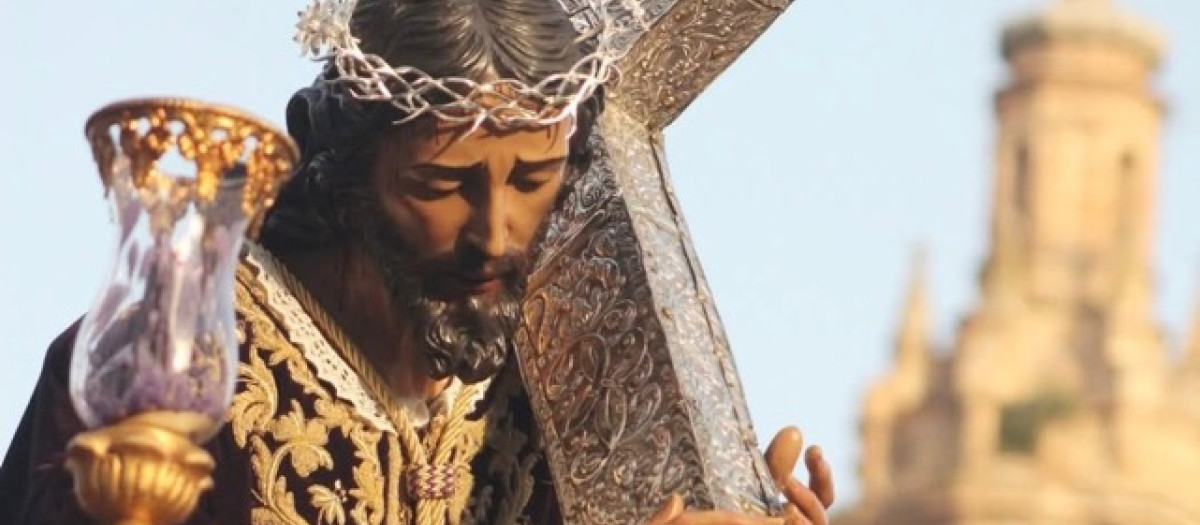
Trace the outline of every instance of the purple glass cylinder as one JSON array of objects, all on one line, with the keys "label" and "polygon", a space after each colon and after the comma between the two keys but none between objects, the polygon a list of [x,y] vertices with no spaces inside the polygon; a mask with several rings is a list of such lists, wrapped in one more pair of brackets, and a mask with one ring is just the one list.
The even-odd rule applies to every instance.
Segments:
[{"label": "purple glass cylinder", "polygon": [[247,220],[241,204],[245,177],[236,172],[223,177],[214,199],[196,199],[194,178],[160,176],[139,187],[134,184],[126,162],[119,160],[108,193],[118,228],[117,247],[110,276],[80,326],[72,357],[70,391],[77,412],[90,428],[111,425],[127,417],[151,411],[183,412],[207,416],[213,423],[194,438],[202,442],[213,436],[223,423],[232,395],[237,373],[237,347],[234,310],[234,277]]}]

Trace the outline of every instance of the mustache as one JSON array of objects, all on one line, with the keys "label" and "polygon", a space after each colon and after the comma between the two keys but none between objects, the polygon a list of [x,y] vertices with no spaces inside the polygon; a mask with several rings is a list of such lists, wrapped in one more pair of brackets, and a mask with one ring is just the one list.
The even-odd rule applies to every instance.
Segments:
[{"label": "mustache", "polygon": [[489,258],[465,258],[457,254],[447,254],[426,258],[406,264],[403,271],[411,274],[422,281],[421,286],[429,292],[438,295],[457,284],[466,283],[476,283],[498,279],[503,283],[508,290],[519,298],[523,296],[530,265],[530,259],[526,254],[511,249],[502,256]]},{"label": "mustache", "polygon": [[523,273],[528,269],[529,259],[522,251],[510,250],[498,257],[488,258],[480,255],[470,256],[465,256],[454,253],[443,254],[415,261],[413,270],[427,274],[445,273],[463,277],[474,278],[480,277],[496,278],[506,274],[515,273]]}]

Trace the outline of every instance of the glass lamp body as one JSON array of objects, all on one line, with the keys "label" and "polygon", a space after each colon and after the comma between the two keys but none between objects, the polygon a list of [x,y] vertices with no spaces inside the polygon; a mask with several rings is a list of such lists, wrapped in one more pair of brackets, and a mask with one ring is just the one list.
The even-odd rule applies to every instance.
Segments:
[{"label": "glass lamp body", "polygon": [[237,341],[235,323],[234,279],[248,219],[242,206],[245,172],[227,174],[220,182],[213,199],[194,199],[195,179],[156,174],[149,184],[134,184],[126,159],[118,158],[107,193],[118,231],[111,273],[79,328],[71,363],[70,390],[78,414],[89,428],[111,425],[130,416],[153,411],[177,412],[203,416],[207,421],[192,439],[200,442],[208,440],[221,427],[233,393],[237,372]]}]

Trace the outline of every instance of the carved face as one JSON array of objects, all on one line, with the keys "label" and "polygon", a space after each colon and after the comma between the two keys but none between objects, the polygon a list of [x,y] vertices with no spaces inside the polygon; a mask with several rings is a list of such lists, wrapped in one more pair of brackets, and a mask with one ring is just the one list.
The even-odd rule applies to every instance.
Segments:
[{"label": "carved face", "polygon": [[527,255],[539,229],[556,202],[564,178],[572,123],[568,120],[548,127],[501,130],[485,125],[473,130],[467,125],[440,123],[422,128],[401,128],[384,138],[375,160],[371,181],[379,206],[367,215],[366,243],[378,258],[394,297],[431,363],[436,378],[454,373],[468,383],[492,376],[503,364],[519,319],[527,267]]}]

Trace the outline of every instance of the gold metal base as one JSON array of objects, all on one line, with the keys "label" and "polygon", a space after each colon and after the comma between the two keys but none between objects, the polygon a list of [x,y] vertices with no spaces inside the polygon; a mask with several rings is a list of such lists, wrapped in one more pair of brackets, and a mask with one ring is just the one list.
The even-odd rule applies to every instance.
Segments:
[{"label": "gold metal base", "polygon": [[209,454],[192,441],[197,433],[212,426],[211,418],[198,414],[169,412],[153,412],[131,417],[117,424],[80,434],[68,444],[66,466],[74,477],[76,497],[84,510],[103,523],[114,525],[176,525],[186,520],[194,510],[200,495],[213,486],[211,474],[216,464]]}]

